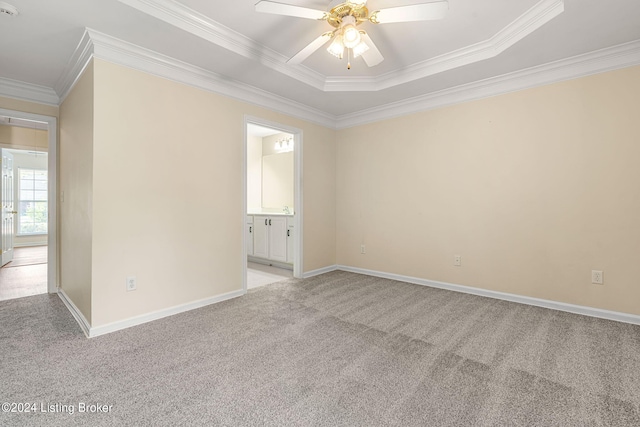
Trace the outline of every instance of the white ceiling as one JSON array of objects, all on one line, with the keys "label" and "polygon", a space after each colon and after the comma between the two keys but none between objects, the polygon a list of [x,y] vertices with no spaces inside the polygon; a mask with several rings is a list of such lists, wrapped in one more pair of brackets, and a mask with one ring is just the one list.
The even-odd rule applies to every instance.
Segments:
[{"label": "white ceiling", "polygon": [[248,135],[262,138],[273,135],[277,134],[282,133],[281,131],[249,123],[247,126],[247,133]]},{"label": "white ceiling", "polygon": [[[73,0],[57,1],[35,0],[8,0],[21,11],[17,17],[0,16],[0,95],[4,94],[1,85],[14,81],[56,90],[58,97],[66,68],[87,28],[208,71],[221,80],[275,94],[276,98],[338,118],[373,110],[382,106],[401,104],[412,98],[424,97],[561,60],[632,42],[640,42],[640,0],[449,0],[449,11],[444,20],[377,25],[367,22],[362,24],[386,59],[376,67],[368,68],[361,59],[352,60],[352,70],[346,70],[346,61],[333,58],[322,47],[299,66],[287,65],[286,60],[330,27],[326,22],[254,12],[254,0],[223,1],[219,0]],[[369,10],[419,3],[419,0],[368,0]],[[325,10],[330,2],[317,0],[278,0],[287,3]]]}]

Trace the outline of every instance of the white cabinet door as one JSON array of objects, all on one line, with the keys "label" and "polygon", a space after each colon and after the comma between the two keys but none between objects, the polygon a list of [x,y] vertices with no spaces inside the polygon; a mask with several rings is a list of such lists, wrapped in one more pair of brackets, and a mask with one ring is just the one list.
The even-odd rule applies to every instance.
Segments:
[{"label": "white cabinet door", "polygon": [[246,218],[246,222],[245,226],[246,230],[246,234],[245,235],[246,239],[247,255],[254,256],[253,249],[254,244],[253,237],[254,235],[253,216],[247,214]]},{"label": "white cabinet door", "polygon": [[287,263],[289,263],[293,264],[294,260],[293,259],[293,251],[294,247],[293,242],[293,237],[294,229],[291,225],[287,229]]},{"label": "white cabinet door", "polygon": [[256,257],[265,258],[269,258],[269,227],[268,223],[269,219],[267,216],[259,216],[254,216],[253,230],[253,255]]},{"label": "white cabinet door", "polygon": [[269,217],[269,258],[275,261],[286,262],[287,260],[287,226],[286,217],[283,216]]},{"label": "white cabinet door", "polygon": [[246,237],[247,255],[253,256],[254,254],[254,225],[252,224],[247,224],[245,225],[246,229]]}]

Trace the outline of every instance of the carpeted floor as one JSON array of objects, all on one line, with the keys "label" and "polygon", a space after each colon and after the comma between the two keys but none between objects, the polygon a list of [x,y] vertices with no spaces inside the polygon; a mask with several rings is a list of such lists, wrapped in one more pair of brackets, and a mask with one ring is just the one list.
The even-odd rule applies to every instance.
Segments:
[{"label": "carpeted floor", "polygon": [[[0,302],[0,402],[35,402],[37,414],[0,413],[1,426],[64,426],[89,425],[174,426],[178,425],[237,426],[542,426],[640,426],[640,327],[344,272],[335,272],[304,280],[292,279],[249,291],[246,296],[93,339],[86,339],[57,296],[42,295]],[[80,403],[112,405],[109,413],[79,413]],[[60,411],[43,413],[41,404]]]}]

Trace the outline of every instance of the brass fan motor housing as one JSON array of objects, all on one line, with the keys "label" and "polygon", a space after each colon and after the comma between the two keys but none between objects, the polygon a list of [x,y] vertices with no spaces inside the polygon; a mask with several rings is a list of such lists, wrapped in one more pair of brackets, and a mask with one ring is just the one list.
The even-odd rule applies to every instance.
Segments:
[{"label": "brass fan motor housing", "polygon": [[369,11],[364,4],[358,5],[346,2],[336,6],[329,11],[324,19],[331,25],[336,28],[339,28],[345,16],[353,16],[356,20],[356,25],[359,25],[363,22],[368,20]]}]

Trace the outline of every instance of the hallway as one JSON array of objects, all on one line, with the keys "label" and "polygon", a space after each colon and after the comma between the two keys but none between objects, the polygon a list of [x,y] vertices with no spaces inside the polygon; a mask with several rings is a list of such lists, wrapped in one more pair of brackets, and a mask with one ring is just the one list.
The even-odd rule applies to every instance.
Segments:
[{"label": "hallway", "polygon": [[13,260],[0,269],[0,301],[5,300],[46,293],[47,291],[47,245],[42,246],[24,247],[18,247],[14,248],[14,256]]}]

